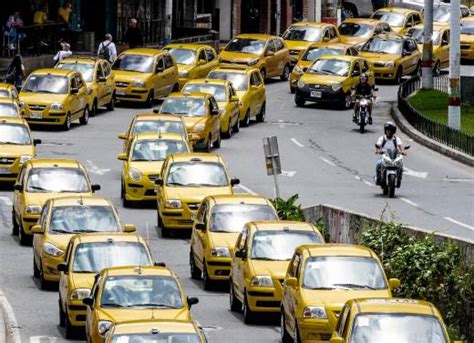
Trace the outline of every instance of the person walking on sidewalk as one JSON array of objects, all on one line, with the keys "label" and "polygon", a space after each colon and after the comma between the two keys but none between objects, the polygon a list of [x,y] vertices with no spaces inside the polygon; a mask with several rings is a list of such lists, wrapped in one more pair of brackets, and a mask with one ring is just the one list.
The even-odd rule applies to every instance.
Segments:
[{"label": "person walking on sidewalk", "polygon": [[21,86],[24,78],[26,74],[25,73],[25,69],[21,55],[17,54],[13,58],[7,70],[6,78],[6,82],[10,84],[15,85],[18,90]]},{"label": "person walking on sidewalk", "polygon": [[112,35],[108,33],[108,34],[105,35],[105,40],[99,44],[98,51],[97,53],[98,57],[102,58],[108,61],[112,64],[114,63],[114,62],[117,58],[117,52],[116,47],[113,41]]},{"label": "person walking on sidewalk", "polygon": [[53,58],[54,62],[57,63],[61,61],[65,58],[72,56],[72,52],[70,49],[70,44],[66,43],[67,42],[62,42],[61,44],[62,48],[61,50],[57,52],[57,53]]}]

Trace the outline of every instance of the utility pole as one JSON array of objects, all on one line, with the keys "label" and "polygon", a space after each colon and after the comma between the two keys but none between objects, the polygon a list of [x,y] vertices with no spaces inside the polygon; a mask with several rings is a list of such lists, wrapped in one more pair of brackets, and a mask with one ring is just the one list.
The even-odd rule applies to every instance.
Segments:
[{"label": "utility pole", "polygon": [[281,0],[276,0],[276,11],[275,15],[276,25],[276,36],[279,36],[281,31]]},{"label": "utility pole", "polygon": [[336,12],[337,26],[341,25],[342,21],[342,0],[337,0],[337,7]]},{"label": "utility pole", "polygon": [[460,83],[460,15],[461,17],[460,8],[460,0],[451,0],[450,7],[451,12],[450,21],[450,34],[449,57],[449,99],[448,122],[448,126],[455,129],[460,130],[461,124],[461,116]]},{"label": "utility pole", "polygon": [[424,0],[424,29],[423,42],[422,65],[422,89],[433,89],[433,68],[432,70],[433,57],[433,0]]},{"label": "utility pole", "polygon": [[172,34],[172,22],[173,4],[173,0],[166,0],[165,7],[165,23],[164,42],[164,46],[170,43],[171,42]]}]

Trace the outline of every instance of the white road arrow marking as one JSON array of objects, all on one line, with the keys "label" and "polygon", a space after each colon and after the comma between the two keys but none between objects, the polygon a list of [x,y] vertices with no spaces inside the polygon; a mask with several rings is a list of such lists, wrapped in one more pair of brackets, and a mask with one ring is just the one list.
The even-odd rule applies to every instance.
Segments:
[{"label": "white road arrow marking", "polygon": [[291,141],[296,145],[299,147],[303,148],[305,146],[302,144],[294,138],[291,138]]},{"label": "white road arrow marking", "polygon": [[253,191],[249,188],[241,184],[239,184],[238,187],[239,188],[248,193],[254,195],[258,194],[257,193]]},{"label": "white road arrow marking", "polygon": [[426,178],[428,174],[427,172],[418,172],[410,169],[406,167],[404,167],[404,174],[414,177],[423,178],[421,179],[426,179]]},{"label": "white road arrow marking", "polygon": [[399,198],[400,200],[410,205],[415,207],[419,207],[420,206],[416,203],[406,198],[400,197]]},{"label": "white road arrow marking", "polygon": [[8,197],[0,197],[0,201],[4,203],[5,205],[10,206],[12,205],[12,202],[10,198]]},{"label": "white road arrow marking", "polygon": [[296,175],[297,172],[295,171],[282,171],[282,174],[283,176],[292,177],[295,175]]},{"label": "white road arrow marking", "polygon": [[88,171],[94,174],[101,175],[103,175],[111,171],[111,169],[105,168],[106,169],[100,168],[96,165],[90,160],[87,160],[86,163],[88,167]]},{"label": "white road arrow marking", "polygon": [[444,219],[458,225],[471,230],[474,230],[474,227],[461,222],[449,217],[445,217],[442,219]]}]

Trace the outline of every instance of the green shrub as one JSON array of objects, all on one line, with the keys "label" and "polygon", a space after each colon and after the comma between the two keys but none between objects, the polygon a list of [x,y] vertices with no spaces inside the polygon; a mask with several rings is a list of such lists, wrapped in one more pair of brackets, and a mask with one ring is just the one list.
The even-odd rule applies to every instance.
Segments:
[{"label": "green shrub", "polygon": [[298,199],[298,193],[285,200],[286,199],[278,198],[271,200],[276,210],[280,220],[286,220],[303,221],[305,220],[302,208],[300,204],[295,204]]}]

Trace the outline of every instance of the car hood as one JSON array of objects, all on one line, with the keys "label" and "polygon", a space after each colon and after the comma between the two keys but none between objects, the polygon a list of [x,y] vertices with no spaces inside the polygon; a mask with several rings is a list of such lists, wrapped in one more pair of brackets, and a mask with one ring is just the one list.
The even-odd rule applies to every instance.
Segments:
[{"label": "car hood", "polygon": [[68,96],[68,94],[54,94],[36,93],[24,92],[20,92],[20,101],[24,101],[28,104],[41,104],[48,105],[54,103],[61,103],[65,102],[65,101]]},{"label": "car hood", "polygon": [[48,234],[46,241],[51,243],[60,249],[64,251],[65,251],[70,240],[74,235],[75,234]]},{"label": "car hood", "polygon": [[368,40],[368,37],[359,36],[353,37],[355,36],[340,36],[340,38],[341,42],[346,44],[355,45],[359,44]]},{"label": "car hood", "polygon": [[214,195],[227,194],[232,194],[232,190],[230,185],[223,187],[172,187],[166,186],[166,199],[179,199],[184,200],[190,202],[201,202],[205,197]]},{"label": "car hood", "polygon": [[83,193],[68,193],[70,192],[57,193],[51,192],[53,193],[33,193],[25,192],[25,204],[28,205],[38,205],[43,206],[46,201],[51,198],[60,198],[74,196],[91,196],[92,194],[91,192]]},{"label": "car hood", "polygon": [[313,290],[301,288],[301,292],[302,302],[308,306],[315,305],[324,305],[326,308],[340,311],[345,303],[350,299],[363,298],[382,298],[391,297],[389,290],[356,290],[352,289],[346,290]]},{"label": "car hood", "polygon": [[182,116],[182,118],[188,131],[188,132],[193,130],[191,129],[196,125],[202,123],[206,124],[206,117],[192,117]]},{"label": "car hood", "polygon": [[178,71],[181,72],[188,71],[192,70],[195,66],[193,65],[177,64]]},{"label": "car hood", "polygon": [[71,289],[70,287],[71,290],[77,288],[92,288],[94,282],[95,276],[98,273],[70,273]]},{"label": "car hood", "polygon": [[371,62],[373,63],[376,62],[384,62],[395,61],[399,59],[401,55],[393,54],[384,54],[368,52],[360,52],[360,56],[365,58]]},{"label": "car hood", "polygon": [[146,81],[152,73],[143,73],[126,71],[114,70],[115,80],[115,82],[127,82],[131,83],[137,81],[146,82]]},{"label": "car hood", "polygon": [[217,247],[227,247],[233,253],[234,248],[240,232],[213,232],[209,231],[208,235],[211,242],[212,242],[212,246]]},{"label": "car hood", "polygon": [[303,60],[299,60],[296,65],[300,67],[301,69],[305,68],[309,68],[313,62],[314,61]]},{"label": "car hood", "polygon": [[288,49],[293,50],[304,50],[314,42],[301,41],[285,40],[286,46],[287,44]]},{"label": "car hood", "polygon": [[260,57],[260,55],[247,53],[231,52],[222,51],[220,54],[220,58],[231,62],[247,62],[251,60],[253,60]]},{"label": "car hood", "polygon": [[284,278],[287,271],[288,267],[290,261],[276,261],[256,260],[252,259],[251,261],[255,276],[256,275],[269,275],[273,277],[271,278],[276,278],[280,279]]},{"label": "car hood", "polygon": [[461,39],[461,45],[464,42],[470,43],[474,43],[474,35],[461,34],[460,41]]},{"label": "car hood", "polygon": [[122,309],[112,308],[102,308],[98,309],[98,315],[101,320],[109,320],[116,323],[120,322],[141,320],[158,319],[189,321],[192,319],[189,310],[185,307],[179,309],[159,309],[137,308]]},{"label": "car hood", "polygon": [[342,82],[348,78],[346,77],[330,75],[308,74],[304,74],[300,79],[306,83],[315,84],[331,85]]},{"label": "car hood", "polygon": [[160,174],[162,168],[163,162],[164,161],[156,161],[152,162],[142,161],[133,161],[129,163],[130,168],[135,168],[142,172],[142,173],[147,175],[150,174]]},{"label": "car hood", "polygon": [[3,157],[16,157],[22,155],[27,155],[34,156],[35,154],[35,149],[33,145],[16,145],[0,144],[0,159]]}]

